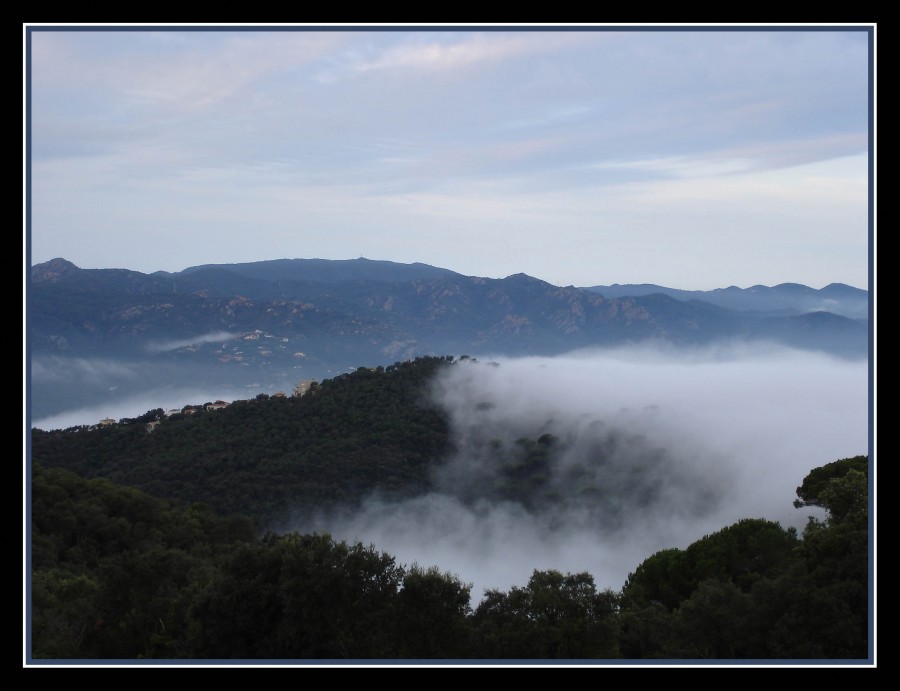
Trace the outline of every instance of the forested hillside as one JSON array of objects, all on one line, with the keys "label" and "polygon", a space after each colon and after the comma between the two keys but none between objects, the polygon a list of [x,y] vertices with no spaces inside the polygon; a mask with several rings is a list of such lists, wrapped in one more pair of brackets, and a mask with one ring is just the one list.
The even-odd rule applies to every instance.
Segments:
[{"label": "forested hillside", "polygon": [[[387,495],[408,496],[426,490],[429,466],[446,454],[448,442],[447,418],[428,400],[426,385],[438,368],[449,365],[452,358],[424,358],[370,370],[364,368],[318,383],[302,396],[259,396],[250,400],[232,402],[227,408],[166,416],[158,409],[134,419],[122,419],[113,425],[52,431],[33,430],[32,457],[40,465],[64,467],[85,477],[103,477],[162,497],[206,502],[219,511],[250,514],[262,522],[284,518],[287,512],[339,503],[351,503],[377,488]],[[153,431],[148,433],[147,422],[161,421]]]},{"label": "forested hillside", "polygon": [[505,591],[489,590],[473,610],[468,585],[439,569],[405,564],[372,546],[335,541],[327,535],[270,534],[255,539],[251,520],[241,517],[219,517],[205,504],[161,500],[99,478],[88,481],[60,468],[34,467],[32,484],[31,617],[30,655],[35,659],[365,660],[374,659],[614,660],[619,659],[864,659],[868,658],[867,457],[855,457],[816,468],[797,491],[804,502],[825,507],[826,520],[811,519],[802,535],[761,519],[742,520],[681,549],[664,550],[640,563],[620,591],[596,585],[591,574],[536,569],[526,585]]},{"label": "forested hillside", "polygon": [[[325,534],[270,532],[290,517],[339,505],[349,508],[374,491],[399,500],[428,491],[437,464],[452,450],[448,419],[428,394],[430,381],[443,368],[456,366],[452,357],[426,358],[344,375],[312,385],[303,395],[236,401],[219,410],[190,406],[167,418],[161,409],[108,425],[32,432],[31,558],[32,650],[34,658],[321,659],[856,659],[868,657],[868,457],[842,459],[812,470],[797,490],[796,508],[821,507],[827,518],[811,521],[802,533],[761,518],[747,518],[696,541],[685,549],[666,548],[637,564],[625,583],[596,583],[591,573],[536,569],[526,584],[476,594],[457,576],[426,565],[404,564],[375,546],[338,541]],[[495,450],[500,474],[477,484],[470,501],[518,502],[527,512],[562,501],[541,481],[564,442],[546,434]],[[571,506],[589,512],[592,503],[605,503],[602,455],[581,470],[585,482]],[[643,473],[664,473],[664,468],[644,464]],[[660,483],[639,483],[645,493]]]}]

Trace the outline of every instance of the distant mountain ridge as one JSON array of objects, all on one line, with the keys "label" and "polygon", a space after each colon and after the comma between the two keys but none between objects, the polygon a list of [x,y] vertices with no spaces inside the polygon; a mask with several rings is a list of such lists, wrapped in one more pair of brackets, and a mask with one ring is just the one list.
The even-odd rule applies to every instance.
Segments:
[{"label": "distant mountain ridge", "polygon": [[[742,296],[742,310],[696,299],[695,291],[649,290],[639,295],[617,295],[615,291],[556,286],[522,273],[496,279],[467,276],[434,266],[359,259],[342,261],[291,259],[228,265],[202,265],[178,272],[145,274],[125,269],[81,269],[62,258],[36,265],[31,269],[29,347],[42,377],[32,377],[35,407],[47,413],[53,407],[89,400],[104,391],[135,392],[150,382],[218,381],[268,390],[291,387],[300,379],[318,379],[359,366],[374,366],[426,355],[526,356],[558,354],[582,348],[652,343],[680,346],[704,345],[723,340],[766,340],[854,357],[866,356],[868,345],[868,321],[804,309],[813,288],[723,289],[720,294]],[[109,359],[127,363],[134,375],[104,378],[95,366],[82,378],[75,365]]]},{"label": "distant mountain ridge", "polygon": [[675,289],[651,284],[620,284],[592,286],[585,289],[610,297],[634,297],[655,294],[663,294],[682,301],[699,300],[732,310],[765,312],[775,314],[794,314],[815,311],[826,311],[853,319],[864,319],[868,317],[868,291],[840,283],[832,283],[819,290],[797,283],[784,283],[774,286],[755,285],[745,289],[734,286],[707,291]]},{"label": "distant mountain ridge", "polygon": [[[176,292],[179,285],[183,288],[220,291],[224,294],[247,293],[249,297],[265,298],[277,294],[285,295],[308,288],[307,283],[327,283],[368,282],[397,283],[415,280],[437,280],[448,277],[458,280],[475,278],[444,268],[421,263],[409,264],[362,258],[352,260],[282,259],[232,264],[208,264],[189,267],[179,272],[159,271],[149,274],[123,269],[81,269],[65,259],[58,258],[33,266],[31,273],[32,283],[53,283],[74,279],[73,287],[101,289],[105,286],[129,292],[165,291],[169,286]],[[868,291],[840,283],[832,283],[818,290],[798,283],[784,283],[773,286],[757,285],[742,289],[734,285],[707,291],[678,289],[654,284],[622,284],[598,285],[580,288],[609,298],[640,297],[656,294],[666,295],[680,301],[698,300],[731,310],[764,312],[776,314],[799,314],[812,311],[826,311],[853,319],[868,318]],[[526,274],[517,274],[503,279],[480,279],[486,281],[506,280]]]},{"label": "distant mountain ridge", "polygon": [[234,264],[211,264],[189,267],[177,273],[156,272],[152,275],[173,276],[183,276],[214,269],[229,271],[238,275],[269,281],[295,281],[299,280],[331,283],[356,280],[394,282],[418,279],[440,278],[446,275],[462,276],[456,272],[422,263],[406,264],[382,260],[372,260],[361,257],[352,260],[296,259],[281,259]]}]

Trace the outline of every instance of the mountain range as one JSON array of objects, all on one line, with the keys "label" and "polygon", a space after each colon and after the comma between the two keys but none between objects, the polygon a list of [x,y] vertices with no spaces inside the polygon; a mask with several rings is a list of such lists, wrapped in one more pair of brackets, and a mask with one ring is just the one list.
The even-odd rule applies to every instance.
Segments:
[{"label": "mountain range", "polygon": [[[32,267],[27,302],[29,349],[32,360],[32,414],[43,415],[108,396],[108,391],[134,392],[150,383],[219,381],[271,391],[291,387],[300,379],[320,379],[357,367],[392,363],[422,355],[469,354],[481,356],[552,355],[583,348],[652,343],[678,347],[704,345],[726,340],[769,341],[851,357],[864,357],[868,351],[868,292],[837,283],[818,290],[797,284],[691,292],[647,284],[627,286],[560,287],[521,273],[498,279],[467,276],[435,266],[368,260],[279,259],[271,261],[194,266],[179,272],[142,273],[123,269],[83,269],[60,257]],[[131,370],[130,376],[109,377],[97,363],[115,362]]]},{"label": "mountain range", "polygon": [[767,313],[771,316],[795,314],[816,311],[828,311],[848,318],[867,319],[869,306],[868,292],[842,283],[831,283],[820,290],[794,283],[785,283],[770,287],[758,284],[745,289],[735,286],[707,291],[688,291],[650,284],[637,284],[593,286],[587,289],[611,298],[663,294],[683,301],[698,300],[733,310]]}]

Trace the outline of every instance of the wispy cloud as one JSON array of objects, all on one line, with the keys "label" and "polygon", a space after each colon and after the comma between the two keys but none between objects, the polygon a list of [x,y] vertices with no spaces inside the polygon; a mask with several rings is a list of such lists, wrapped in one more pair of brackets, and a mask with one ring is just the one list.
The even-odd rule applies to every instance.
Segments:
[{"label": "wispy cloud", "polygon": [[[860,248],[841,263],[819,251],[773,281],[866,283],[866,228],[848,222],[850,207],[868,210],[856,189],[867,186],[866,172],[824,165],[863,155],[867,146],[867,35],[857,32],[685,31],[308,31],[276,32],[37,32],[33,38],[33,254],[38,262],[60,254],[89,266],[113,265],[152,271],[203,263],[280,255],[305,256],[303,248],[315,244],[318,257],[341,259],[364,231],[428,264],[446,264],[445,242],[427,242],[436,218],[442,232],[485,238],[478,261],[492,276],[523,270],[557,282],[589,284],[598,256],[620,255],[613,267],[632,266],[630,282],[663,281],[667,251],[632,259],[630,237],[645,234],[668,218],[691,250],[679,258],[694,268],[681,274],[699,276],[718,264],[720,280],[687,288],[714,288],[728,283],[767,282],[771,262],[760,249],[744,254],[743,278],[703,247],[707,237],[724,232],[739,240],[753,231],[746,209],[752,204],[755,228],[778,223],[782,246],[826,228],[829,242],[836,224],[822,223],[820,208],[842,221],[845,245]],[[816,164],[822,174],[793,173],[786,191],[755,176],[765,172],[793,170]],[[277,246],[241,241],[250,233],[289,243]],[[577,252],[546,252],[547,235]],[[508,267],[510,242],[517,242],[520,267]],[[155,251],[150,238],[158,237],[177,251]],[[421,238],[409,245],[406,233],[418,225]],[[613,245],[605,228],[618,228]],[[393,242],[394,227],[405,241]]]},{"label": "wispy cloud", "polygon": [[224,342],[234,339],[237,334],[224,331],[201,334],[187,339],[182,339],[162,342],[148,343],[146,349],[152,353],[157,353],[170,351],[189,346],[207,343]]},{"label": "wispy cloud", "polygon": [[132,364],[124,362],[86,358],[66,358],[51,356],[31,359],[31,379],[36,382],[47,383],[62,381],[95,380],[102,384],[106,380],[136,379],[137,374],[136,370]]},{"label": "wispy cloud", "polygon": [[[105,31],[100,33],[34,34],[34,73],[38,88],[53,85],[62,88],[68,80],[86,81],[91,90],[101,90],[121,108],[131,108],[147,117],[160,108],[169,113],[195,111],[210,108],[243,92],[245,97],[252,97],[270,75],[295,71],[318,59],[340,39],[338,35],[327,32],[307,32],[300,34],[277,32],[212,32],[207,34],[192,32],[123,32]],[[110,60],[108,51],[98,47],[118,47],[116,60]]]},{"label": "wispy cloud", "polygon": [[444,71],[470,68],[492,62],[504,61],[554,50],[584,40],[585,35],[558,33],[543,34],[536,41],[534,35],[519,33],[502,32],[465,34],[460,38],[455,34],[443,34],[438,40],[427,34],[421,35],[410,34],[402,44],[385,49],[372,58],[360,60],[353,67],[359,72],[405,69],[428,71]]}]

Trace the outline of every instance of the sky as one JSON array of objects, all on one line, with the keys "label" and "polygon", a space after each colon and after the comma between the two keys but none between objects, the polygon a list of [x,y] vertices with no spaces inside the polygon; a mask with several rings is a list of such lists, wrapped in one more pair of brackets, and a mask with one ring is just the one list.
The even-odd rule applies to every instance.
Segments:
[{"label": "sky", "polygon": [[312,26],[283,31],[241,29],[186,31],[163,25],[154,30],[78,30],[31,26],[25,76],[30,78],[30,131],[30,263],[62,257],[83,268],[179,271],[190,266],[284,258],[371,259],[427,263],[470,275],[497,278],[522,272],[557,285],[652,283],[689,290],[795,282],[819,288],[833,282],[868,287],[869,36],[864,27],[823,27],[636,30],[575,26],[567,31],[501,27],[476,31],[464,26],[327,31]]}]

